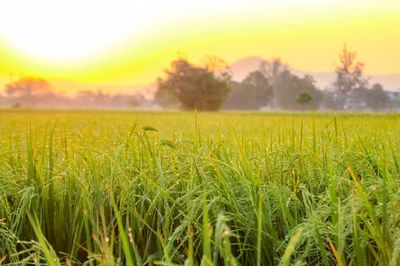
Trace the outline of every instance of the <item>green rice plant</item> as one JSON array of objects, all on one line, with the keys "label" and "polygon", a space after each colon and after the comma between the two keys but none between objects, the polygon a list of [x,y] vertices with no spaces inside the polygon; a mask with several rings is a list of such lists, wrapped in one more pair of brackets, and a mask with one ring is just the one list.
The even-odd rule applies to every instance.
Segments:
[{"label": "green rice plant", "polygon": [[398,160],[400,128],[400,116],[396,114],[288,113],[199,113],[167,112],[3,110],[0,114],[0,265],[11,265],[270,265],[399,265],[400,235],[400,173]]}]

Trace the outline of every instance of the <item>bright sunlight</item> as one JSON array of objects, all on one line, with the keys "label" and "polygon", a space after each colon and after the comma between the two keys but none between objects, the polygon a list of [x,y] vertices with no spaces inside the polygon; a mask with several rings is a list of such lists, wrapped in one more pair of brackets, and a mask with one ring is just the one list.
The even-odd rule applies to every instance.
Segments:
[{"label": "bright sunlight", "polygon": [[337,265],[374,266],[400,265],[400,0],[0,0],[0,266],[22,265],[79,266],[109,265],[146,266],[160,265],[211,266]]}]

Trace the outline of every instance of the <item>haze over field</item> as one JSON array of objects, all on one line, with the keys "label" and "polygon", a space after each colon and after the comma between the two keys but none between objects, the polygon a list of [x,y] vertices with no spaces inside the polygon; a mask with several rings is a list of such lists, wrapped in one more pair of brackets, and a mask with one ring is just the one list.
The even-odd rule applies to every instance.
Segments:
[{"label": "haze over field", "polygon": [[84,0],[4,0],[0,5],[0,265],[61,265],[194,266],[265,266],[310,265],[393,266],[400,264],[400,0]]},{"label": "haze over field", "polygon": [[21,76],[35,76],[49,80],[55,89],[71,93],[84,89],[95,90],[101,89],[108,92],[126,92],[139,90],[153,86],[156,78],[179,54],[199,63],[206,54],[218,55],[234,67],[237,62],[250,56],[255,56],[267,59],[280,57],[299,73],[312,73],[321,87],[329,84],[338,52],[345,42],[359,53],[358,59],[366,65],[365,72],[389,90],[397,90],[400,86],[400,38],[398,38],[400,2],[395,0],[375,1],[332,1],[291,0],[275,1],[203,1],[199,2],[175,0],[171,1],[103,1],[51,1],[47,0],[31,1],[15,0],[0,3],[0,86]]}]

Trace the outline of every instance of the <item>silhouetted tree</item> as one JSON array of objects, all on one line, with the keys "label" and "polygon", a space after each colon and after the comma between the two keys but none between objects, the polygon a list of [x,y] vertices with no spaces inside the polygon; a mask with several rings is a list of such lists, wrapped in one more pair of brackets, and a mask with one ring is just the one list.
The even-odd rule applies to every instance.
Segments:
[{"label": "silhouetted tree", "polygon": [[155,95],[156,100],[161,103],[168,99],[173,102],[177,101],[184,110],[214,111],[219,109],[227,97],[229,90],[230,77],[226,72],[216,73],[209,68],[196,66],[183,59],[179,59],[171,62],[171,68],[165,71],[167,76],[165,79],[159,78],[158,81],[158,89]]},{"label": "silhouetted tree", "polygon": [[299,93],[296,99],[296,101],[297,103],[302,105],[303,107],[303,111],[305,106],[305,105],[312,101],[313,98],[312,97],[308,92],[303,91]]},{"label": "silhouetted tree", "polygon": [[261,72],[267,79],[272,88],[272,93],[274,96],[272,100],[272,106],[277,107],[279,107],[279,103],[277,103],[277,99],[276,95],[278,95],[277,88],[278,90],[278,80],[281,75],[285,72],[288,71],[288,66],[282,62],[283,61],[279,58],[275,58],[270,61],[262,61],[260,64],[259,69]]},{"label": "silhouetted tree", "polygon": [[308,104],[310,108],[318,108],[322,99],[322,92],[316,87],[314,78],[308,75],[302,77],[292,74],[289,70],[288,66],[279,59],[274,59],[271,61],[264,61],[259,65],[259,70],[251,73],[240,83],[236,82],[232,83],[232,91],[225,105],[226,108],[233,109],[257,109],[261,107],[268,106],[278,108],[294,110],[299,109],[304,109],[304,106],[296,101],[296,97],[302,92],[307,93],[311,98]]},{"label": "silhouetted tree", "polygon": [[50,85],[46,80],[37,78],[25,77],[14,82],[10,83],[5,86],[4,91],[6,96],[0,96],[0,106],[5,106],[14,108],[25,107],[50,107],[83,108],[133,108],[146,108],[152,105],[152,101],[145,99],[144,95],[139,93],[127,94],[123,94],[119,93],[115,94],[106,93],[101,90],[94,91],[88,90],[79,91],[73,95],[66,95],[61,92],[53,91]]},{"label": "silhouetted tree", "polygon": [[343,48],[339,55],[340,65],[337,66],[335,71],[336,75],[336,79],[334,84],[336,89],[341,92],[345,94],[354,89],[361,88],[365,88],[368,84],[368,79],[363,76],[364,64],[359,62],[355,62],[356,52],[352,52],[348,51],[345,44]]},{"label": "silhouetted tree", "polygon": [[355,60],[356,56],[356,52],[352,52],[348,51],[345,44],[339,56],[340,64],[337,66],[335,71],[336,75],[336,79],[333,85],[335,90],[339,92],[337,101],[339,106],[343,107],[345,105],[346,99],[350,92],[354,90],[360,90],[364,89],[368,87],[368,79],[363,76],[364,63],[356,62]]},{"label": "silhouetted tree", "polygon": [[254,71],[249,74],[242,82],[236,82],[232,84],[232,88],[228,98],[224,106],[229,109],[250,109],[254,110],[266,106],[270,104],[272,100],[272,87],[269,83],[268,79],[259,71]]},{"label": "silhouetted tree", "polygon": [[282,62],[283,61],[279,58],[275,58],[270,61],[263,61],[260,63],[259,70],[271,83],[282,73],[287,70],[288,70],[288,66]]},{"label": "silhouetted tree", "polygon": [[38,78],[26,77],[22,78],[6,85],[4,90],[9,99],[15,104],[22,106],[27,106],[31,107],[36,106],[41,104],[45,104],[55,102],[57,96],[52,90],[51,86],[46,80]]},{"label": "silhouetted tree", "polygon": [[225,60],[213,55],[207,55],[203,58],[202,62],[203,61],[204,68],[212,72],[218,73],[223,72],[227,72],[228,66]]},{"label": "silhouetted tree", "polygon": [[372,87],[369,91],[369,92],[366,98],[366,101],[369,107],[376,111],[385,109],[389,103],[389,100],[383,89],[382,85],[378,83],[377,83],[372,86]]},{"label": "silhouetted tree", "polygon": [[331,110],[340,110],[342,107],[339,103],[338,97],[339,98],[341,97],[338,91],[328,89],[322,91],[322,99],[321,104],[323,107],[323,108]]},{"label": "silhouetted tree", "polygon": [[315,81],[311,76],[307,75],[301,78],[296,75],[292,74],[289,70],[285,70],[276,77],[274,89],[274,96],[275,106],[284,109],[291,109],[293,110],[302,108],[296,103],[296,98],[300,92],[307,92],[313,98],[309,103],[309,108],[317,108],[320,103],[322,98],[322,94],[320,90],[315,86]]},{"label": "silhouetted tree", "polygon": [[161,107],[166,108],[174,108],[179,106],[179,101],[175,94],[171,93],[172,92],[168,89],[160,87],[160,84],[164,83],[162,82],[164,81],[160,78],[157,79],[158,88],[155,93],[155,97],[154,95],[156,101]]},{"label": "silhouetted tree", "polygon": [[346,104],[346,109],[353,110],[372,110],[377,111],[385,109],[389,105],[389,100],[383,88],[380,84],[374,84],[371,89],[367,88],[358,88],[354,89],[348,93]]},{"label": "silhouetted tree", "polygon": [[8,96],[17,97],[23,97],[41,95],[51,93],[51,87],[49,83],[45,80],[44,79],[28,77],[24,77],[14,82],[5,85],[5,91]]}]

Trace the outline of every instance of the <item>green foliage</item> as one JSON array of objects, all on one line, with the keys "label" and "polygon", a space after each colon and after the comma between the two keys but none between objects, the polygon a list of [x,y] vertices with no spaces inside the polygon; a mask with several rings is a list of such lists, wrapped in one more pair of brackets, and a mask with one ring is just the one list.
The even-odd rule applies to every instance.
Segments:
[{"label": "green foliage", "polygon": [[368,84],[368,79],[364,77],[363,72],[364,64],[359,62],[355,62],[356,52],[352,52],[347,49],[346,45],[344,45],[342,50],[339,56],[340,64],[336,68],[336,79],[334,83],[335,89],[344,95],[348,94],[351,90],[366,88]]},{"label": "green foliage", "polygon": [[321,91],[316,87],[314,79],[310,76],[300,77],[290,72],[287,66],[278,59],[270,61],[265,61],[260,64],[260,70],[252,72],[241,82],[233,82],[231,92],[227,101],[224,106],[226,109],[249,110],[256,110],[262,107],[266,107],[289,110],[298,110],[304,108],[304,104],[298,102],[296,97],[302,93],[306,93],[311,97],[307,104],[312,108],[317,108],[321,103],[323,95]]},{"label": "green foliage", "polygon": [[313,98],[312,97],[310,94],[304,91],[303,91],[299,93],[296,99],[296,102],[304,106],[305,105],[312,101]]},{"label": "green foliage", "polygon": [[400,196],[399,192],[400,176],[399,151],[400,116],[393,114],[309,114],[191,113],[40,111],[2,110],[0,116],[0,252],[0,264],[7,265],[198,265],[325,265],[399,265],[400,261]]},{"label": "green foliage", "polygon": [[158,80],[158,89],[155,96],[156,100],[163,106],[173,105],[179,103],[182,109],[186,110],[215,111],[219,109],[227,97],[229,90],[229,76],[225,73],[218,74],[213,71],[212,68],[195,66],[184,59],[179,59],[171,62],[171,69],[165,71],[167,78]]},{"label": "green foliage", "polygon": [[224,106],[225,108],[230,109],[256,110],[262,107],[270,105],[272,102],[272,98],[273,94],[272,87],[269,80],[263,75],[261,71],[254,71],[249,74],[242,82],[232,82],[232,89],[226,102]]},{"label": "green foliage", "polygon": [[374,110],[380,110],[385,109],[388,105],[389,101],[384,91],[382,86],[378,83],[377,83],[372,86],[372,87],[367,95],[366,101],[368,105],[369,106]]},{"label": "green foliage", "polygon": [[302,93],[307,93],[312,99],[308,102],[309,108],[317,108],[321,102],[322,94],[320,90],[315,86],[315,82],[311,76],[306,76],[302,78],[298,77],[287,70],[277,75],[274,87],[274,91],[275,103],[278,108],[296,110],[303,108],[298,104],[297,100],[298,95]]},{"label": "green foliage", "polygon": [[381,85],[379,84],[374,84],[371,89],[367,88],[363,88],[355,89],[348,93],[346,100],[346,104],[349,109],[356,110],[360,110],[364,109],[376,111],[383,110],[388,107],[389,101]]}]

